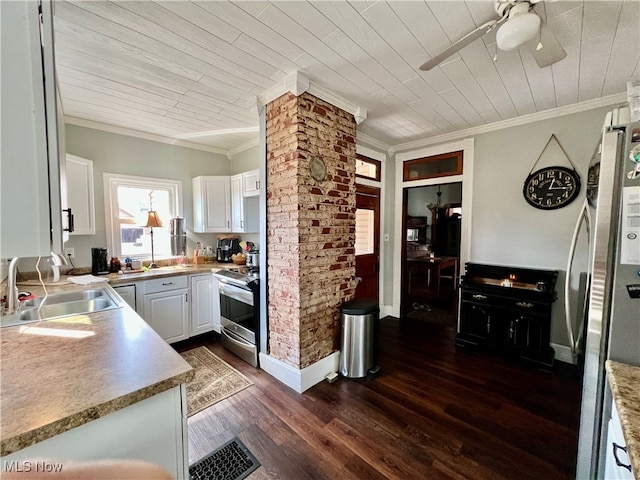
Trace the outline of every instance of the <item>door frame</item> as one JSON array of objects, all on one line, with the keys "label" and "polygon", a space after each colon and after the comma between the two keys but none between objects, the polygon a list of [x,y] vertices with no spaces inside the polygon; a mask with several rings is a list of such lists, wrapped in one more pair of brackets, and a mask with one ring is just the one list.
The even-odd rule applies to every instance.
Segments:
[{"label": "door frame", "polygon": [[384,239],[387,234],[385,234],[385,207],[386,203],[385,196],[385,184],[387,160],[387,154],[361,145],[356,144],[356,153],[380,162],[380,181],[361,177],[356,177],[356,184],[378,188],[380,189],[379,226],[380,231],[379,248],[379,269],[378,276],[379,296],[378,301],[382,311],[384,303],[386,287],[384,280],[385,276],[384,258],[386,258],[388,247],[385,251],[385,244],[389,244]]},{"label": "door frame", "polygon": [[[473,180],[474,138],[466,139],[399,153],[395,154],[395,212],[402,212],[403,207],[404,189],[410,187],[428,186],[456,182],[462,182],[462,201],[461,238],[459,266],[461,273],[464,272],[464,265],[471,259],[472,194]],[[463,171],[462,175],[456,175],[411,181],[403,181],[403,165],[405,161],[453,152],[463,150]],[[393,230],[394,243],[393,248],[393,279],[401,279],[402,271],[402,251],[404,247],[403,215],[395,215]],[[391,315],[399,318],[401,314],[401,281],[393,281],[393,301]]]}]

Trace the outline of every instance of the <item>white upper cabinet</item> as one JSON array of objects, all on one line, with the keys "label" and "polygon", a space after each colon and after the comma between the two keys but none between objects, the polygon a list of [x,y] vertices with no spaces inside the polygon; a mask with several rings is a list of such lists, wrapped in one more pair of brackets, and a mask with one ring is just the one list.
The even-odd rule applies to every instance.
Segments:
[{"label": "white upper cabinet", "polygon": [[259,177],[259,170],[250,170],[252,171],[242,172],[242,182],[243,194],[245,197],[254,196],[258,196],[260,192],[259,190],[260,186]]},{"label": "white upper cabinet", "polygon": [[242,173],[231,177],[230,180],[231,184],[232,226],[231,231],[239,233],[245,232],[244,225],[244,214],[245,216],[244,207],[243,182],[243,177]]},{"label": "white upper cabinet", "polygon": [[93,161],[68,154],[66,156],[66,180],[68,189],[67,194],[68,205],[71,209],[74,217],[74,230],[71,235],[91,235],[95,234],[94,182],[93,179]]},{"label": "white upper cabinet", "polygon": [[192,179],[193,193],[194,232],[198,233],[227,232],[232,231],[231,226],[231,209],[230,178],[227,176],[202,176]]},{"label": "white upper cabinet", "polygon": [[[41,44],[38,2],[0,2],[0,60],[2,75],[0,102],[2,106],[0,121],[2,125],[0,192],[1,217],[3,226],[0,235],[0,258],[49,255],[52,249],[61,250],[62,238],[58,150],[58,137],[52,41],[52,19],[50,2],[43,2],[42,27],[44,46],[41,54]],[[51,185],[48,177],[50,168],[52,175]],[[29,205],[27,213],[21,206]]]}]

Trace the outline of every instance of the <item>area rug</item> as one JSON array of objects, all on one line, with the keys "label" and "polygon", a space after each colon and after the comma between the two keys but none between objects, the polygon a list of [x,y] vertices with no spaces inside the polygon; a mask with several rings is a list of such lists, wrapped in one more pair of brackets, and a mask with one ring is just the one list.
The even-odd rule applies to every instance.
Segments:
[{"label": "area rug", "polygon": [[198,347],[180,354],[195,370],[195,377],[187,386],[187,399],[188,409],[187,416],[191,416],[216,403],[254,384],[248,378],[215,355],[205,347]]},{"label": "area rug", "polygon": [[189,474],[190,480],[242,480],[259,467],[260,463],[239,438],[236,437],[200,460],[191,465],[189,469]]}]

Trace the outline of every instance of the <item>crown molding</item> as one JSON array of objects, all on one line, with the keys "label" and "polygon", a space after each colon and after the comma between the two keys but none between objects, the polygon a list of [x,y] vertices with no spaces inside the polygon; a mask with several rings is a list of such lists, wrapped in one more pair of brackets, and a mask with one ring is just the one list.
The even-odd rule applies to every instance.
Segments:
[{"label": "crown molding", "polygon": [[356,144],[372,148],[383,152],[386,154],[390,151],[392,147],[388,144],[362,132],[357,132],[356,137]]},{"label": "crown molding", "polygon": [[304,74],[298,71],[295,71],[287,76],[284,80],[265,91],[262,95],[258,96],[259,103],[266,105],[286,93],[289,92],[296,96],[298,96],[305,92],[307,92],[353,115],[357,124],[362,123],[367,117],[367,110],[363,107],[350,102],[336,94],[312,81]]},{"label": "crown molding", "polygon": [[234,156],[245,150],[259,145],[259,139],[257,135],[256,138],[250,140],[240,145],[229,150],[226,154],[229,160],[232,160]]},{"label": "crown molding", "polygon": [[159,135],[151,134],[127,128],[79,118],[70,116],[64,116],[65,123],[69,124],[128,136],[187,148],[223,155],[228,155],[228,151],[222,149],[200,144],[185,141]]},{"label": "crown molding", "polygon": [[480,134],[555,118],[603,107],[627,102],[627,98],[626,93],[619,93],[587,101],[534,113],[489,124],[470,128],[415,141],[397,145],[390,147],[389,154],[392,155],[397,152],[416,149]]}]

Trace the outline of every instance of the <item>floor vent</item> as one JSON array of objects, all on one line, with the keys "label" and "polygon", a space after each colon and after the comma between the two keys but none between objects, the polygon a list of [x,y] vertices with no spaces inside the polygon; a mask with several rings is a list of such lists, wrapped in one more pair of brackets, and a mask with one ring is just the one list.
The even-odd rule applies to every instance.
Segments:
[{"label": "floor vent", "polygon": [[239,480],[243,479],[260,466],[260,463],[242,442],[239,438],[235,437],[214,451],[190,466],[189,471],[190,480]]}]

